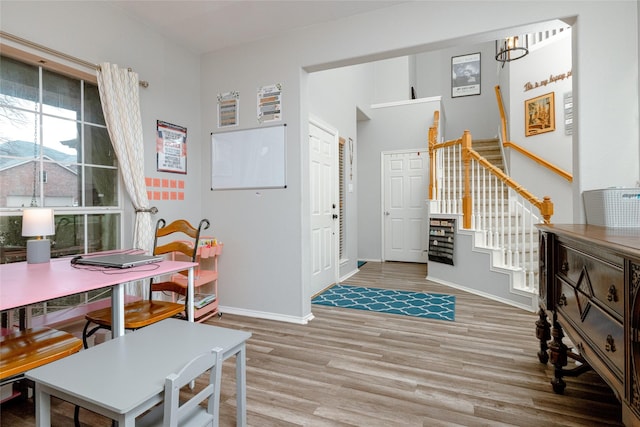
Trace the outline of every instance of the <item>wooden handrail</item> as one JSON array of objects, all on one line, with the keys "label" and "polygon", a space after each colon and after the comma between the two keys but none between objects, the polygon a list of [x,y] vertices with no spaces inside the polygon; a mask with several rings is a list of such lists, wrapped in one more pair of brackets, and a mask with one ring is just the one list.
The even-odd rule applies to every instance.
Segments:
[{"label": "wooden handrail", "polygon": [[429,128],[428,135],[428,149],[430,161],[430,171],[428,192],[428,196],[431,201],[436,193],[436,187],[437,183],[436,174],[436,158],[435,153],[437,142],[439,122],[439,110],[434,111],[433,125]]},{"label": "wooden handrail", "polygon": [[495,86],[495,90],[501,121],[501,135],[503,147],[508,148],[512,148],[540,165],[546,168],[570,182],[572,182],[573,179],[571,174],[556,166],[517,144],[508,140],[507,133],[507,121],[501,94],[500,85]]},{"label": "wooden handrail", "polygon": [[502,142],[507,141],[507,121],[503,103],[502,98],[500,87],[498,84],[495,89],[499,111],[501,122],[501,138]]},{"label": "wooden handrail", "polygon": [[572,182],[573,179],[571,174],[556,166],[536,155],[516,144],[511,141],[505,141],[502,145],[506,148],[511,148],[522,154],[537,163],[545,167],[570,182]]},{"label": "wooden handrail", "polygon": [[[515,191],[539,210],[541,215],[546,223],[550,223],[551,216],[553,215],[553,204],[549,196],[544,196],[543,199],[539,199],[507,175],[500,169],[489,162],[472,148],[471,133],[465,129],[462,139],[462,154],[465,172],[464,175],[463,215],[464,215],[463,223],[465,228],[471,228],[471,209],[470,180],[468,176],[469,163],[472,157],[498,179]],[[469,207],[465,208],[465,200],[468,196]],[[469,215],[468,220],[469,224],[467,227],[467,215]]]}]

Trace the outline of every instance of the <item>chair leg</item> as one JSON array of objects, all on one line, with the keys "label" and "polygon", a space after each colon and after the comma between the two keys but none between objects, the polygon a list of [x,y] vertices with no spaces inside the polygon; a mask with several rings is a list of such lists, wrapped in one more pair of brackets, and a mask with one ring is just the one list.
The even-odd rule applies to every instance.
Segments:
[{"label": "chair leg", "polygon": [[87,321],[83,329],[82,338],[84,348],[87,349],[89,348],[87,340],[90,337],[96,332],[101,329],[108,329],[103,326],[99,325],[88,331],[89,325],[92,323],[89,321]]},{"label": "chair leg", "polygon": [[74,411],[74,426],[76,427],[80,427],[79,414],[80,406],[76,405]]}]

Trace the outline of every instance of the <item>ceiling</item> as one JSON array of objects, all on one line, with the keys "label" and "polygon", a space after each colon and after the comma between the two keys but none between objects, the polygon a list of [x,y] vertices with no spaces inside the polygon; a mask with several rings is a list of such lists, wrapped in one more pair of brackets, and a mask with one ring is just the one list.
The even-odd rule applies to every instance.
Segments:
[{"label": "ceiling", "polygon": [[406,2],[407,1],[359,0],[290,0],[286,1],[264,0],[201,0],[197,1],[161,0],[109,0],[113,6],[122,10],[156,32],[197,54],[201,54],[236,45],[268,38],[308,26],[340,19]]}]

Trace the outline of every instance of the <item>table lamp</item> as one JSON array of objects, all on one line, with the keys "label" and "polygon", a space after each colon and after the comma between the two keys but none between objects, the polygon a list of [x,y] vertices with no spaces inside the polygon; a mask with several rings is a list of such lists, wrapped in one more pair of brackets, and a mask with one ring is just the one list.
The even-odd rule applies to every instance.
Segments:
[{"label": "table lamp", "polygon": [[55,230],[53,210],[48,208],[25,208],[23,211],[22,228],[22,235],[26,237],[36,236],[36,239],[27,240],[27,263],[32,264],[49,262],[50,258],[51,244],[50,240],[44,237],[55,234]]}]

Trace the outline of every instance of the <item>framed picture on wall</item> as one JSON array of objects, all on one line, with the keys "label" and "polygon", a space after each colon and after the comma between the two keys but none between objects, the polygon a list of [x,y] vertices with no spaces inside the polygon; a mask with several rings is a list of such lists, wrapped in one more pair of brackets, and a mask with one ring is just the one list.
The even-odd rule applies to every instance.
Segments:
[{"label": "framed picture on wall", "polygon": [[480,95],[481,91],[481,57],[480,53],[474,53],[465,55],[452,57],[451,63],[452,79],[452,98],[476,95]]},{"label": "framed picture on wall", "polygon": [[525,101],[525,137],[553,131],[555,130],[555,114],[554,93],[552,92]]}]

